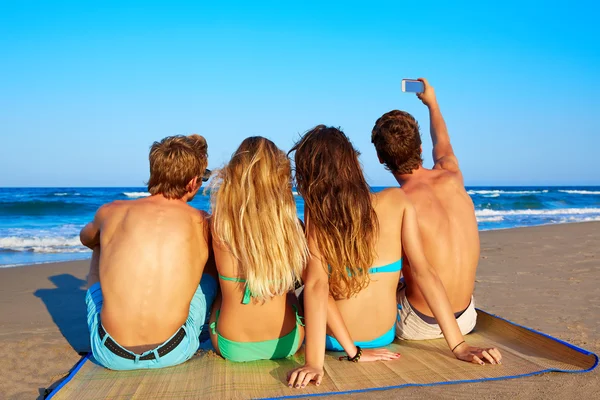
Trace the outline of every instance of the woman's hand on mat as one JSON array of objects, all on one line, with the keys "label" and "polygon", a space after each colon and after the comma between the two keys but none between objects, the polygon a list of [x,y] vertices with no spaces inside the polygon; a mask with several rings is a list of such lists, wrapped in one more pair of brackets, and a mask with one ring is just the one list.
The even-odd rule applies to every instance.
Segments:
[{"label": "woman's hand on mat", "polygon": [[296,388],[305,387],[313,380],[317,386],[321,384],[324,374],[323,368],[317,368],[306,365],[295,369],[288,374],[288,386]]},{"label": "woman's hand on mat", "polygon": [[388,350],[384,348],[380,348],[376,349],[362,349],[362,354],[358,362],[386,361],[389,361],[398,359],[402,356],[400,354]]},{"label": "woman's hand on mat", "polygon": [[498,349],[494,348],[486,348],[472,347],[466,343],[462,344],[453,351],[454,355],[459,359],[463,361],[470,362],[477,364],[484,365],[486,361],[491,364],[501,364],[502,357]]}]

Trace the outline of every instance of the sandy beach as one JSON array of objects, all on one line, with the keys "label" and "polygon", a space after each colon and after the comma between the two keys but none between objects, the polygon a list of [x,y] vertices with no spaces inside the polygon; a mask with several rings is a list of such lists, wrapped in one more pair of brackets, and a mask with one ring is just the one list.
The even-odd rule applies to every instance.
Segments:
[{"label": "sandy beach", "polygon": [[[477,307],[598,353],[600,346],[600,222],[590,222],[481,232],[482,251],[475,292]],[[43,398],[44,390],[62,378],[80,358],[80,353],[88,351],[84,298],[88,261],[70,262],[0,269],[0,397],[20,399]],[[444,398],[553,398],[579,399],[600,398],[600,373],[596,370],[587,374],[549,374],[512,380],[422,388],[411,388],[338,397],[343,398],[395,398],[402,396],[433,399]]]}]

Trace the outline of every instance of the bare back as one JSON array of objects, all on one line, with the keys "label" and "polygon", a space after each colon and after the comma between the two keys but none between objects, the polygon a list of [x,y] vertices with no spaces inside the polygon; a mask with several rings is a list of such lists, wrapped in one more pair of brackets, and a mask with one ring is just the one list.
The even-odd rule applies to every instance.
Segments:
[{"label": "bare back", "polygon": [[[248,304],[242,304],[246,283],[230,281],[220,278],[221,294],[214,303],[211,318],[211,323],[217,319],[216,313],[219,309],[218,330],[220,335],[230,340],[238,342],[256,342],[276,339],[290,333],[296,326],[296,314],[294,307],[298,310],[299,304],[293,291],[285,295],[276,296],[264,302],[257,301],[252,298]],[[237,261],[224,245],[215,240],[213,246],[218,273],[224,277],[231,278],[245,279],[240,273]],[[218,342],[216,334],[211,334],[211,339],[216,350],[218,350]],[[304,338],[304,328],[300,325],[300,343]]]},{"label": "bare back", "polygon": [[[397,317],[396,290],[400,276],[400,272],[383,272],[370,275],[370,284],[355,296],[349,299],[336,299],[336,303],[350,334],[355,341],[366,341],[374,339],[384,334],[394,326]],[[376,247],[376,259],[372,267],[377,267],[386,265],[396,262],[401,259],[403,254],[402,243],[402,218],[404,210],[403,206],[398,206],[398,199],[406,198],[403,193],[398,193],[401,189],[388,189],[371,195],[372,203],[378,219],[378,233]]]},{"label": "bare back", "polygon": [[178,200],[168,200],[159,195],[131,201],[113,202],[105,208],[100,229],[100,279],[104,301],[101,313],[101,320],[104,327],[119,344],[135,352],[142,352],[153,348],[173,335],[186,321],[191,300],[199,284],[209,253],[206,214]]},{"label": "bare back", "polygon": [[[402,188],[414,206],[416,211],[425,255],[438,274],[445,288],[454,312],[459,312],[468,307],[473,292],[476,270],[478,263],[480,248],[478,231],[473,202],[464,187],[460,171],[455,172],[442,169],[431,170],[420,168],[414,175],[403,183]],[[414,284],[409,263],[405,262],[403,272],[407,286],[407,297],[412,306],[426,315],[434,316],[417,285]]]}]

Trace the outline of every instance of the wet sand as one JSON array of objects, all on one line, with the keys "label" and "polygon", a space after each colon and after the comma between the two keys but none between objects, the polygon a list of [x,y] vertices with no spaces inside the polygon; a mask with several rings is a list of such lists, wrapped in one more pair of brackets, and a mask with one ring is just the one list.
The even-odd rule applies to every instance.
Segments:
[{"label": "wet sand", "polygon": [[[482,232],[481,237],[482,251],[475,292],[477,307],[598,353],[600,348],[600,222],[591,222]],[[70,262],[0,269],[0,387],[0,398],[32,399],[41,396],[46,389],[66,375],[80,357],[79,353],[89,351],[85,318],[85,280],[88,269],[88,261]],[[534,398],[587,399],[600,398],[600,371],[584,374],[550,374],[510,380],[420,388],[410,388],[335,397],[385,399],[403,396],[432,399],[463,398]]]}]

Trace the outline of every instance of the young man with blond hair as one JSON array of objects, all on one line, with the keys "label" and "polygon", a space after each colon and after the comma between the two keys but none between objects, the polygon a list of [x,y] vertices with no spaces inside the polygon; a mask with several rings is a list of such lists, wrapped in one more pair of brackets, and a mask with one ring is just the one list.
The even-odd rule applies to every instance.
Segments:
[{"label": "young man with blond hair", "polygon": [[[430,131],[433,143],[433,169],[423,168],[421,154],[421,140],[418,123],[409,113],[397,110],[390,111],[378,119],[372,131],[372,140],[380,161],[394,176],[415,207],[425,255],[437,272],[445,288],[462,334],[468,334],[475,326],[477,318],[473,296],[475,276],[479,258],[480,248],[477,222],[472,201],[464,187],[463,176],[452,147],[446,126],[438,105],[433,87],[424,79],[420,79],[424,85],[424,92],[416,95],[428,107],[430,119]],[[417,340],[438,338],[442,337],[442,332],[420,289],[415,283],[410,263],[404,259],[403,272],[405,286],[401,285],[398,293],[399,313],[396,336],[401,339]],[[493,363],[501,360],[501,355],[495,348],[488,354],[484,353],[484,358]]]},{"label": "young man with blond hair", "polygon": [[82,229],[80,237],[83,244],[93,250],[86,299],[92,352],[97,362],[109,369],[120,370],[159,368],[180,364],[192,357],[199,347],[199,338],[217,290],[217,281],[205,270],[210,250],[210,232],[207,214],[188,205],[207,178],[207,142],[201,135],[168,137],[152,145],[149,157],[150,164],[149,197],[135,200],[113,202],[102,206],[97,212],[93,220]]}]

